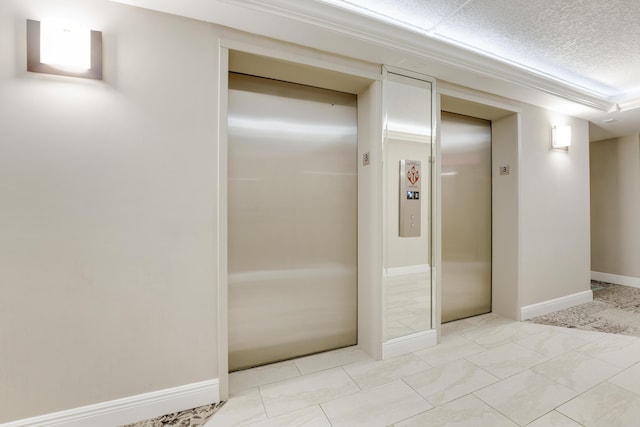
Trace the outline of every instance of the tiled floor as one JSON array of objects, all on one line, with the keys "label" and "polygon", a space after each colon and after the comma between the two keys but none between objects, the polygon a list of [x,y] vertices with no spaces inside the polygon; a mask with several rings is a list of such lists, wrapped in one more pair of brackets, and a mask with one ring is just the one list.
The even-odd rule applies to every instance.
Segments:
[{"label": "tiled floor", "polygon": [[344,349],[230,374],[231,398],[207,423],[207,427],[228,426],[391,426],[533,426],[640,426],[640,338],[512,321],[490,314],[444,325],[442,343],[436,347],[385,361],[374,361],[356,348]]}]

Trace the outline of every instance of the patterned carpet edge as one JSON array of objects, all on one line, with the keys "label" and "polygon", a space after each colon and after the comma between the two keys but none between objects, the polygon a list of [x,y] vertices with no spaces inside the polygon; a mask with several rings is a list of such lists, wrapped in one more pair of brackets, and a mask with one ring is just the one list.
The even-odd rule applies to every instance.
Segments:
[{"label": "patterned carpet edge", "polygon": [[145,420],[125,425],[120,427],[163,427],[167,426],[184,427],[198,427],[202,426],[223,406],[225,402],[220,402],[161,416],[156,418]]},{"label": "patterned carpet edge", "polygon": [[640,289],[626,286],[597,281],[592,281],[593,301],[528,320],[533,323],[585,330],[618,334],[640,337]]}]

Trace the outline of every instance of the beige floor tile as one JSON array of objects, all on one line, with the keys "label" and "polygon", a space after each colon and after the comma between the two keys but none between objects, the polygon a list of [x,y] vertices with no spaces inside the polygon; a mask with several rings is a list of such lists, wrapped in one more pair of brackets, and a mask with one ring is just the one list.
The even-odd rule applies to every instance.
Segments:
[{"label": "beige floor tile", "polygon": [[527,348],[513,343],[509,343],[468,357],[466,359],[496,376],[500,378],[506,378],[519,372],[521,372],[547,360],[547,358]]},{"label": "beige floor tile", "polygon": [[286,426],[307,427],[331,427],[331,424],[322,410],[319,406],[311,406],[313,407],[306,408],[269,419],[268,420],[248,425],[251,427],[282,427]]},{"label": "beige floor tile", "polygon": [[476,330],[462,333],[464,337],[472,340],[477,344],[489,348],[493,348],[513,342],[529,335],[523,330],[519,328],[514,324],[510,323],[488,327],[481,327]]},{"label": "beige floor tile", "polygon": [[468,319],[464,319],[462,320],[446,323],[441,326],[442,330],[442,335],[444,336],[459,335],[464,332],[470,332],[479,329],[476,325],[468,321]]},{"label": "beige floor tile", "polygon": [[640,362],[627,369],[607,381],[613,384],[633,392],[640,395]]},{"label": "beige floor tile", "polygon": [[342,367],[362,390],[392,382],[406,376],[426,370],[431,367],[415,354],[410,354],[382,361],[370,361],[358,362]]},{"label": "beige floor tile", "polygon": [[222,427],[243,426],[250,423],[264,420],[267,418],[260,394],[257,388],[243,391],[233,395],[223,406],[205,425],[207,427]]},{"label": "beige floor tile", "polygon": [[394,427],[476,427],[480,426],[503,427],[514,427],[518,425],[516,424],[483,402],[479,399],[472,395],[467,395],[444,405],[427,411],[395,424]]},{"label": "beige floor tile", "polygon": [[316,405],[360,391],[357,386],[342,368],[335,368],[267,385],[261,386],[260,390],[268,417],[272,417],[295,411],[299,409]]},{"label": "beige floor tile", "polygon": [[583,392],[608,379],[620,372],[621,368],[615,366],[594,358],[575,351],[571,351],[558,357],[531,368],[535,372],[555,381],[577,392]]},{"label": "beige floor tile", "polygon": [[412,387],[432,404],[438,406],[467,394],[498,381],[499,379],[484,370],[465,360],[459,360],[418,373],[404,378],[405,382]]},{"label": "beige floor tile", "polygon": [[555,328],[558,332],[572,335],[586,340],[592,342],[596,340],[604,337],[610,335],[603,332],[592,331],[584,330],[573,328],[566,328],[562,327],[552,326],[552,328]]},{"label": "beige floor tile", "polygon": [[340,349],[312,355],[300,358],[294,360],[295,364],[303,375],[342,366],[359,361],[372,360],[369,356],[357,347],[348,347]]},{"label": "beige floor tile", "polygon": [[561,332],[567,328],[562,328],[555,326],[545,325],[523,321],[524,322],[519,322],[513,325],[516,329],[517,328],[525,334],[532,335],[544,332]]},{"label": "beige floor tile", "polygon": [[394,382],[325,403],[321,405],[333,427],[374,427],[378,426],[384,427],[429,409],[433,407],[402,381],[398,380]]},{"label": "beige floor tile", "polygon": [[287,361],[235,372],[229,374],[229,389],[232,394],[246,389],[258,387],[258,386],[275,382],[300,376],[300,373],[293,361]]},{"label": "beige floor tile", "polygon": [[616,427],[637,426],[640,419],[640,396],[618,386],[606,382],[597,386],[558,408],[558,411],[586,427]]},{"label": "beige floor tile", "polygon": [[540,417],[576,396],[575,392],[537,373],[527,370],[474,393],[479,398],[518,424],[524,425]]},{"label": "beige floor tile", "polygon": [[468,322],[481,327],[493,327],[506,325],[510,325],[518,323],[518,322],[506,318],[495,313],[488,313],[486,314],[480,315],[472,317],[466,319]]},{"label": "beige floor tile", "polygon": [[640,362],[640,338],[634,337],[608,334],[584,346],[578,348],[575,350],[589,356],[598,358],[608,363],[624,368],[626,368]]},{"label": "beige floor tile", "polygon": [[547,357],[553,357],[558,356],[579,347],[589,344],[590,341],[584,339],[571,334],[568,334],[555,331],[546,331],[518,339],[516,343],[535,351],[540,354]]},{"label": "beige floor tile", "polygon": [[451,362],[487,350],[487,348],[479,345],[472,341],[460,336],[448,336],[442,338],[442,342],[434,347],[416,352],[421,359],[433,366],[437,366]]},{"label": "beige floor tile", "polygon": [[527,427],[582,427],[582,425],[569,418],[562,414],[556,411],[552,411],[541,417],[529,424],[527,424]]}]

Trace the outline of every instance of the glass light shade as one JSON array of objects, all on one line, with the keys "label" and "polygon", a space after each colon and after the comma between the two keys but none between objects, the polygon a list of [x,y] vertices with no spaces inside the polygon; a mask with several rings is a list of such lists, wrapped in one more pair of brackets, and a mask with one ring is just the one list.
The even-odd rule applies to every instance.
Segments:
[{"label": "glass light shade", "polygon": [[571,142],[571,127],[568,125],[561,126],[554,126],[552,129],[552,148],[566,148],[570,146]]},{"label": "glass light shade", "polygon": [[91,31],[72,21],[55,18],[47,18],[41,21],[40,40],[40,63],[89,70],[91,67]]}]

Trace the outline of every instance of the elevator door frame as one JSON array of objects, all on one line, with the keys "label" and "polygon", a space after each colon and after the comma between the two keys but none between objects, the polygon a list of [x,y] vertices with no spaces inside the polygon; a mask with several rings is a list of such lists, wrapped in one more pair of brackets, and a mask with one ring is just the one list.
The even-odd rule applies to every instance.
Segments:
[{"label": "elevator door frame", "polygon": [[[228,94],[228,72],[234,71],[356,94],[357,98],[358,130],[358,233],[357,241],[358,289],[357,306],[358,312],[357,347],[379,361],[382,353],[382,297],[382,231],[382,196],[378,192],[382,184],[382,148],[376,141],[382,141],[382,75],[378,65],[340,60],[328,54],[311,53],[302,47],[298,53],[290,47],[267,41],[258,41],[249,36],[244,41],[241,36],[233,40],[223,40],[219,48],[218,89],[218,147],[216,159],[218,189],[216,203],[218,218],[215,232],[217,253],[216,262],[218,285],[218,335],[217,362],[219,398],[225,401],[228,397],[228,347],[227,216],[227,172],[227,133],[226,129]],[[252,72],[230,66],[230,52],[239,52],[250,56],[254,55],[260,66],[258,71]],[[362,160],[365,153],[370,160],[366,166]]]},{"label": "elevator door frame", "polygon": [[[517,104],[475,90],[441,82],[438,86],[438,132],[436,156],[436,199],[438,203],[437,209],[440,210],[441,186],[440,118],[443,111],[480,118],[491,121],[492,137],[492,302],[492,313],[514,320],[520,320],[519,289],[520,285],[519,268],[520,247],[519,240],[519,170],[521,148],[520,127],[522,108]],[[437,282],[441,284],[441,213],[436,217]],[[436,312],[439,334],[441,330],[441,287],[436,286]],[[498,168],[504,165],[510,166],[510,175],[500,177]]]}]

